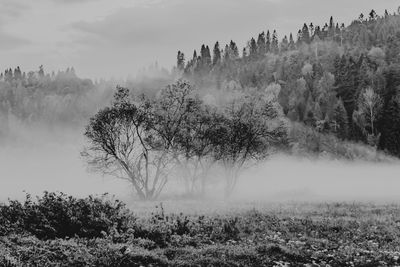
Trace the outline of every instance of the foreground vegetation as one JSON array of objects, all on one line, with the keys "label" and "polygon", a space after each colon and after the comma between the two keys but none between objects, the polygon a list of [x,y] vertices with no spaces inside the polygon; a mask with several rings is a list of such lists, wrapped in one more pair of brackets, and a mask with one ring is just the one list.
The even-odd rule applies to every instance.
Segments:
[{"label": "foreground vegetation", "polygon": [[122,203],[106,196],[78,199],[62,194],[46,193],[35,201],[28,195],[24,203],[12,201],[0,207],[0,266],[180,266],[353,266],[391,266],[400,264],[400,235],[399,230],[400,212],[398,205],[336,204],[293,204],[270,206],[264,208],[219,212],[219,214],[190,215],[166,213],[160,204],[152,214],[138,216],[133,213]]}]

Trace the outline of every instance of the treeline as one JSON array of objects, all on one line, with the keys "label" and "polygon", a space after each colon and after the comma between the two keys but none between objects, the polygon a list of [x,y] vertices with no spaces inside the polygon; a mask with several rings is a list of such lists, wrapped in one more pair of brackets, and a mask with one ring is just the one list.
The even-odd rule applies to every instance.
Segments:
[{"label": "treeline", "polygon": [[[285,36],[279,41],[278,34],[275,30],[260,33],[257,38],[252,38],[241,51],[233,40],[222,48],[218,41],[211,50],[209,46],[203,44],[199,54],[195,50],[191,59],[185,61],[185,55],[178,51],[176,71],[209,94],[217,98],[228,91],[262,91],[272,89],[279,90],[279,102],[286,116],[295,122],[299,122],[312,128],[319,133],[334,135],[343,140],[363,142],[400,157],[400,17],[398,13],[390,14],[387,10],[381,17],[373,10],[367,15],[362,14],[347,27],[342,23],[335,22],[333,17],[323,26],[305,23],[297,33],[296,38],[292,34]],[[217,92],[212,92],[211,88],[217,88]]]},{"label": "treeline", "polygon": [[8,68],[0,74],[0,135],[6,133],[8,128],[16,121],[23,124],[40,122],[49,125],[77,126],[81,127],[86,124],[87,120],[99,110],[109,104],[112,98],[114,90],[117,85],[122,85],[150,95],[155,95],[160,89],[173,82],[173,78],[170,72],[155,64],[145,68],[135,77],[124,80],[109,79],[93,80],[79,77],[76,73],[73,67],[60,71],[47,73],[42,65],[37,70],[25,72],[20,67],[12,68]]},{"label": "treeline", "polygon": [[10,68],[0,74],[0,117],[2,121],[2,130],[4,131],[9,121],[13,119],[28,122],[44,121],[48,123],[52,123],[79,124],[88,119],[97,105],[102,105],[102,95],[98,85],[94,84],[90,79],[82,79],[77,76],[73,68],[69,68],[64,71],[59,71],[58,73],[46,74],[42,65],[38,71],[22,72],[18,66],[14,71]]}]

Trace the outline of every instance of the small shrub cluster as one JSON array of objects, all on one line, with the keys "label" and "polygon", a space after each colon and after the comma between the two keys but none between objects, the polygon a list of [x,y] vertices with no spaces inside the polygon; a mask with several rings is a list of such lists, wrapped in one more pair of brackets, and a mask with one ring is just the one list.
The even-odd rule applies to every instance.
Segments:
[{"label": "small shrub cluster", "polygon": [[83,199],[79,199],[60,193],[53,193],[45,192],[43,196],[34,201],[28,193],[23,203],[14,200],[9,202],[9,205],[0,205],[0,234],[5,235],[3,234],[26,232],[31,234],[40,239],[48,239],[74,237],[95,238],[110,233],[111,229],[121,232],[127,231],[128,223],[134,219],[132,215],[121,201],[107,199],[106,195],[99,197],[94,197],[90,196]]}]

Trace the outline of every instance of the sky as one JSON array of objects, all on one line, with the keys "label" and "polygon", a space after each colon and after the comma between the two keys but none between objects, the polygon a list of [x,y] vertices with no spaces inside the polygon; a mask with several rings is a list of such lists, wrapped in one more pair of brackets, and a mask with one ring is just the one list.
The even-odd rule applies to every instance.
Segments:
[{"label": "sky", "polygon": [[400,4],[397,0],[378,1],[374,0],[276,0],[34,0],[0,0],[0,70],[11,67],[21,66],[22,71],[38,70],[38,66],[43,65],[48,72],[60,70],[73,66],[80,77],[95,78],[125,78],[156,62],[169,69],[175,64],[177,51],[182,50],[187,58],[191,57],[194,49],[199,49],[203,43],[212,47],[217,40],[223,45],[232,39],[242,48],[251,37],[263,31],[277,29],[279,39],[291,32],[295,33],[305,22],[317,25],[327,22],[332,14],[336,22],[349,23],[361,13],[368,14],[372,8],[382,15],[386,8],[392,14]]}]

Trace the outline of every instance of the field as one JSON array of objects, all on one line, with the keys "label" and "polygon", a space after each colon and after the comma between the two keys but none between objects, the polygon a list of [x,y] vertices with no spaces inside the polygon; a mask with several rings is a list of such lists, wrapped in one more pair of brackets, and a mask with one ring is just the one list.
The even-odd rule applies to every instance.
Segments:
[{"label": "field", "polygon": [[146,202],[130,203],[128,208],[124,204],[109,197],[79,199],[61,194],[48,193],[36,200],[29,197],[23,202],[11,202],[1,206],[0,266],[7,266],[391,266],[400,265],[400,206],[396,204],[340,203],[297,203],[291,202],[281,203],[202,201],[166,201],[162,203]]}]

